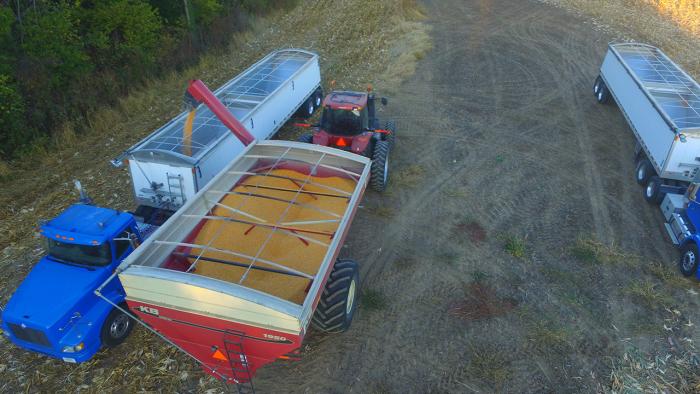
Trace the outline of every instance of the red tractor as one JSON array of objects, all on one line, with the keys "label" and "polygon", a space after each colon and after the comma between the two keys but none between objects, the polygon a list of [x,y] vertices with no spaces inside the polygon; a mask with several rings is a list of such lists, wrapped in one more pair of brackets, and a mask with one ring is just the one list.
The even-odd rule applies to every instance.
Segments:
[{"label": "red tractor", "polygon": [[[323,110],[320,125],[296,124],[299,126],[312,128],[314,133],[304,134],[299,137],[298,141],[332,147],[348,151],[368,157],[372,160],[370,182],[370,186],[375,190],[380,192],[385,190],[388,181],[389,169],[389,154],[394,145],[395,137],[395,121],[386,121],[382,127],[376,115],[376,102],[377,98],[370,87],[367,92],[339,91],[334,91],[327,95],[322,103]],[[383,97],[379,100],[383,106],[387,104],[387,99]]]}]

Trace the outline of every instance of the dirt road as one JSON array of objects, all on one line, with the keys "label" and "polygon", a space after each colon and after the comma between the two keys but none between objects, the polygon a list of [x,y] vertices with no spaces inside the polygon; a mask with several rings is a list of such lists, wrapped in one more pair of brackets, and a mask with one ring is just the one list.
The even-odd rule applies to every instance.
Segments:
[{"label": "dirt road", "polygon": [[350,331],[341,335],[313,334],[307,343],[305,359],[301,363],[273,365],[260,371],[256,383],[262,391],[360,392],[591,392],[610,385],[610,361],[622,356],[624,337],[643,349],[654,348],[662,315],[654,307],[644,308],[625,290],[634,284],[629,267],[587,266],[569,252],[579,237],[594,238],[641,256],[643,260],[663,262],[662,269],[676,276],[675,252],[664,234],[660,212],[646,204],[633,178],[634,137],[615,106],[599,106],[592,97],[591,86],[610,37],[594,30],[592,25],[559,9],[523,0],[424,1],[433,37],[433,49],[419,65],[417,73],[392,97],[386,112],[398,120],[399,137],[392,164],[393,178],[388,195],[368,194],[344,253],[362,263],[365,297]]}]

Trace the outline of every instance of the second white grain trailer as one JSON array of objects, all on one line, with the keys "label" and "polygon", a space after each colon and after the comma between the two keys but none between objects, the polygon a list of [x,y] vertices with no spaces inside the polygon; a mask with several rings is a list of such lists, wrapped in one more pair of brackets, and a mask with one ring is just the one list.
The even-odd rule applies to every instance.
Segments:
[{"label": "second white grain trailer", "polygon": [[659,49],[649,45],[638,43],[611,43],[593,88],[597,102],[606,103],[613,97],[637,138],[635,178],[644,188],[644,197],[650,203],[659,204],[667,193],[683,194],[690,183],[700,179],[700,85]]},{"label": "second white grain trailer", "polygon": [[[111,163],[118,167],[127,162],[130,171],[136,203],[139,207],[135,213],[144,218],[152,216],[153,212],[173,212],[183,205],[245,149],[243,144],[208,106],[200,105],[193,111],[185,111],[141,141],[130,148]],[[257,140],[270,139],[295,114],[303,117],[312,115],[322,98],[319,58],[317,54],[299,49],[283,49],[271,53],[213,92],[218,100],[247,130]]]}]

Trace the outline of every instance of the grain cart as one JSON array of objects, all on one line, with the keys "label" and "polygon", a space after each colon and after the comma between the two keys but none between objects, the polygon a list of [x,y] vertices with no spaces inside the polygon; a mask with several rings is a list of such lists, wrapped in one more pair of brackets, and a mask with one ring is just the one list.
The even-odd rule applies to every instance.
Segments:
[{"label": "grain cart", "polygon": [[[394,121],[389,120],[382,125],[376,114],[376,103],[378,99],[369,87],[367,92],[335,91],[327,95],[323,101],[323,111],[320,124],[316,125],[302,124],[296,124],[300,126],[313,128],[313,133],[301,135],[298,141],[333,147],[369,157],[372,161],[370,184],[373,189],[380,192],[385,190],[389,175],[389,154],[394,145],[396,128]],[[387,105],[387,99],[382,97],[380,101],[383,105]]]},{"label": "grain cart", "polygon": [[[148,217],[153,209],[167,209],[174,211],[181,206],[209,181],[238,154],[244,149],[243,143],[232,135],[227,125],[207,106],[193,111],[185,111],[113,160],[112,164],[118,167],[127,162],[130,171],[136,204],[142,207],[135,212]],[[286,49],[273,52],[215,91],[216,98],[255,138],[261,140],[270,138],[296,113],[312,114],[322,95],[320,85],[320,72],[317,54],[297,49]]]},{"label": "grain cart", "polygon": [[[338,255],[369,178],[370,160],[362,156],[336,149],[309,144],[285,141],[255,141],[194,196],[119,266],[113,277],[118,277],[124,287],[129,310],[160,336],[198,361],[207,372],[229,383],[253,385],[251,379],[257,368],[281,358],[296,357],[311,322],[322,330],[335,332],[347,329],[353,317],[359,286],[358,266],[353,260],[338,259]],[[95,292],[99,295],[110,284],[109,279]]]},{"label": "grain cart", "polygon": [[659,49],[649,45],[637,43],[611,43],[593,88],[596,99],[601,103],[608,103],[612,96],[637,138],[635,180],[644,187],[644,198],[650,203],[659,204],[667,193],[683,195],[689,183],[698,178],[700,165],[700,85],[671,60]]}]

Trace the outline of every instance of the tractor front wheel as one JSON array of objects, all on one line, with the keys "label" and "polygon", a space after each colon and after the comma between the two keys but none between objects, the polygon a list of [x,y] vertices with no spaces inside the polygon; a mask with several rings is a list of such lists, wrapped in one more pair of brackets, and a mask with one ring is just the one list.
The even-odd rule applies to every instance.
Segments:
[{"label": "tractor front wheel", "polygon": [[382,192],[385,190],[388,182],[389,172],[389,159],[388,157],[390,146],[388,141],[377,141],[374,148],[370,173],[370,185],[375,191]]},{"label": "tractor front wheel", "polygon": [[350,325],[356,309],[357,300],[357,296],[359,292],[359,266],[354,260],[338,259],[335,264],[327,282],[316,310],[313,316],[312,321],[313,326],[318,329],[325,332],[342,332],[347,330]]}]

